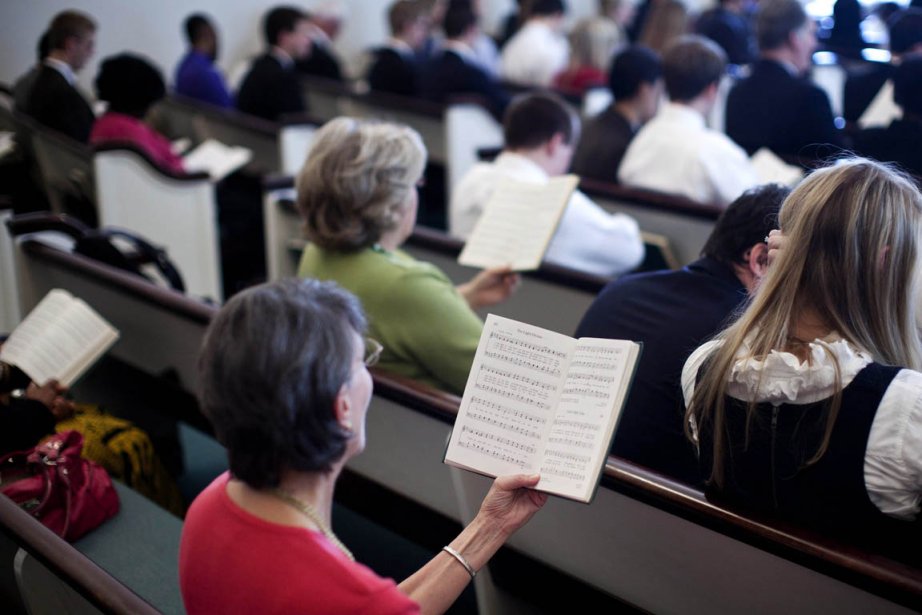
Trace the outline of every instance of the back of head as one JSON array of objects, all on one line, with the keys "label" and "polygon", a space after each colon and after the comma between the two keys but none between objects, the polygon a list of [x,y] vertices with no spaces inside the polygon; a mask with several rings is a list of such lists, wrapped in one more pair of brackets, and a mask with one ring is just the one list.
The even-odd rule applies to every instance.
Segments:
[{"label": "back of head", "polygon": [[64,50],[68,39],[75,38],[85,38],[96,31],[96,24],[90,16],[79,11],[68,10],[57,14],[53,19],[48,29],[49,45],[52,50]]},{"label": "back of head", "polygon": [[631,45],[618,54],[615,58],[609,74],[609,86],[616,101],[632,99],[638,92],[643,83],[653,84],[662,76],[662,65],[658,54],[652,50],[641,45]]},{"label": "back of head", "polygon": [[756,23],[756,33],[758,45],[761,51],[768,51],[778,49],[787,43],[791,34],[799,30],[807,23],[808,17],[799,0],[762,0],[759,5]]},{"label": "back of head", "polygon": [[790,189],[779,184],[766,184],[749,189],[734,201],[720,216],[702,251],[702,256],[709,257],[727,265],[744,264],[744,254],[754,245],[763,241],[770,231],[777,228],[779,211],[784,200],[790,194]]},{"label": "back of head", "polygon": [[391,5],[388,14],[388,19],[391,36],[399,36],[409,27],[424,15],[422,8],[417,0],[398,0]]},{"label": "back of head", "polygon": [[39,62],[45,61],[51,51],[50,36],[50,31],[45,31],[40,38],[37,45],[37,58]]},{"label": "back of head", "polygon": [[727,60],[725,52],[713,41],[697,35],[687,35],[680,38],[668,48],[663,58],[663,71],[666,88],[670,99],[679,102],[688,102],[699,96],[711,85],[719,82],[726,68]]},{"label": "back of head", "polygon": [[529,18],[534,17],[546,17],[562,15],[566,13],[566,6],[563,0],[532,0],[529,5],[529,11],[528,9]]},{"label": "back of head", "polygon": [[287,279],[247,289],[232,297],[211,322],[199,357],[199,400],[203,413],[209,418],[221,443],[227,447],[231,474],[256,489],[278,486],[282,471],[324,472],[345,453],[348,437],[335,418],[334,404],[341,387],[349,380],[353,362],[354,334],[364,334],[365,319],[357,299],[331,282]]},{"label": "back of head", "polygon": [[263,24],[263,29],[265,40],[268,45],[272,46],[277,44],[282,33],[291,32],[296,30],[300,22],[307,19],[307,14],[296,6],[281,6],[272,9],[266,14]]},{"label": "back of head", "polygon": [[546,144],[557,134],[562,134],[565,143],[574,145],[578,139],[579,121],[577,114],[568,104],[555,94],[541,92],[518,95],[511,103],[505,112],[503,122],[505,148],[511,150],[531,150]]},{"label": "back of head", "polygon": [[397,228],[402,220],[406,204],[425,167],[426,153],[419,134],[407,126],[381,122],[365,121],[342,117],[328,122],[317,132],[308,157],[297,179],[297,204],[304,220],[307,239],[325,249],[340,251],[352,251],[365,248],[377,243],[383,233]]},{"label": "back of head", "polygon": [[896,14],[889,22],[890,50],[895,54],[903,54],[913,51],[915,47],[922,45],[922,8],[910,8]]},{"label": "back of head", "polygon": [[203,37],[208,36],[209,32],[213,32],[213,27],[210,21],[206,15],[199,13],[195,13],[186,18],[183,27],[188,43],[193,46],[202,41]]},{"label": "back of head", "polygon": [[621,35],[618,27],[612,20],[593,18],[587,18],[579,21],[574,27],[570,34],[571,58],[572,63],[578,66],[590,66],[603,71],[609,68],[615,48],[621,40]]},{"label": "back of head", "polygon": [[166,95],[165,85],[161,72],[149,62],[139,56],[128,54],[121,54],[106,59],[102,63],[95,81],[95,85],[99,99],[108,102],[110,111],[131,115],[139,118],[144,116],[152,105]]},{"label": "back of head", "polygon": [[904,115],[913,115],[917,120],[922,119],[922,54],[906,57],[897,68],[893,77],[894,93],[894,100],[903,109]]},{"label": "back of head", "polygon": [[458,39],[463,37],[469,30],[477,25],[478,21],[477,17],[469,7],[458,7],[447,11],[443,19],[443,29],[447,38],[452,39]]}]

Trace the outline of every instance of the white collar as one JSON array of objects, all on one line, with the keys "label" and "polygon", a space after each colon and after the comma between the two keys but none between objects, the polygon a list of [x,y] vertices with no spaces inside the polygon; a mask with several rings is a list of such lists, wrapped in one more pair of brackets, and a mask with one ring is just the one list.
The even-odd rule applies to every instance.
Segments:
[{"label": "white collar", "polygon": [[550,178],[546,171],[533,161],[523,155],[508,151],[503,151],[495,160],[494,164],[505,173],[517,179],[546,182]]},{"label": "white collar", "polygon": [[412,56],[414,52],[410,45],[401,39],[394,37],[390,37],[385,46],[403,56]]},{"label": "white collar", "polygon": [[71,66],[65,61],[49,57],[44,60],[45,65],[58,71],[72,87],[74,86],[76,81],[76,76]]},{"label": "white collar", "polygon": [[661,107],[658,113],[658,117],[671,122],[675,122],[692,127],[704,129],[706,125],[704,116],[696,110],[686,105],[670,101]]},{"label": "white collar", "polygon": [[445,40],[442,45],[444,50],[454,52],[467,62],[477,63],[476,56],[472,48],[463,42],[455,40]]},{"label": "white collar", "polygon": [[294,64],[294,59],[285,51],[281,48],[276,46],[272,46],[269,53],[280,62],[283,68],[287,69],[292,67]]}]

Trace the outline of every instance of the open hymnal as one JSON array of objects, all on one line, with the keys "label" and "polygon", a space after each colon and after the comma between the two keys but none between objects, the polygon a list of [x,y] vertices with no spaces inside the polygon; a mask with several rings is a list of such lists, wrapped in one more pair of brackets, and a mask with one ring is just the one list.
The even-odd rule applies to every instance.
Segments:
[{"label": "open hymnal", "polygon": [[252,159],[252,151],[242,146],[229,146],[212,139],[207,139],[183,157],[183,167],[188,173],[206,171],[213,181],[218,181],[245,165]]},{"label": "open hymnal", "polygon": [[518,473],[541,473],[538,490],[587,503],[592,500],[607,458],[619,415],[627,396],[641,348],[638,342],[592,338],[576,339],[538,327],[493,315],[488,315],[445,456],[445,463],[490,476]]},{"label": "open hymnal", "polygon": [[572,193],[578,184],[579,178],[573,174],[552,178],[546,183],[523,182],[506,178],[499,182],[478,220],[457,261],[462,265],[484,268],[489,268],[508,265],[514,270],[521,271],[538,269]]},{"label": "open hymnal", "polygon": [[61,289],[54,289],[48,293],[15,329],[0,350],[0,361],[16,366],[28,375],[32,381],[42,385],[50,379],[57,379],[62,385],[71,386],[118,338],[120,333],[82,300]]}]

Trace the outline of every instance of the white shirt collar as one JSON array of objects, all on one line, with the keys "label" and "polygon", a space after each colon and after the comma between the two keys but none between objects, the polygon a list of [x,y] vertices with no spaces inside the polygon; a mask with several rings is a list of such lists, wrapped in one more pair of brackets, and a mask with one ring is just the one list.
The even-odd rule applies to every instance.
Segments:
[{"label": "white shirt collar", "polygon": [[388,48],[393,50],[403,56],[411,56],[414,52],[410,45],[401,39],[392,37],[393,38],[389,38],[385,46]]},{"label": "white shirt collar", "polygon": [[670,101],[661,107],[658,116],[663,119],[668,121],[675,122],[692,127],[699,127],[705,129],[706,125],[704,116],[696,110],[686,105]]},{"label": "white shirt collar", "polygon": [[472,48],[466,44],[455,40],[445,40],[443,43],[443,49],[454,52],[467,62],[477,63],[476,56]]},{"label": "white shirt collar", "polygon": [[292,67],[294,64],[294,60],[286,51],[276,46],[272,46],[269,53],[279,61],[283,68],[287,69]]},{"label": "white shirt collar", "polygon": [[549,177],[547,173],[537,164],[523,155],[507,151],[503,151],[495,160],[494,164],[506,174],[517,179],[526,180],[534,180],[544,182],[548,181]]},{"label": "white shirt collar", "polygon": [[45,65],[58,71],[72,87],[75,85],[76,77],[71,67],[68,63],[58,59],[49,57],[45,59],[44,63]]}]

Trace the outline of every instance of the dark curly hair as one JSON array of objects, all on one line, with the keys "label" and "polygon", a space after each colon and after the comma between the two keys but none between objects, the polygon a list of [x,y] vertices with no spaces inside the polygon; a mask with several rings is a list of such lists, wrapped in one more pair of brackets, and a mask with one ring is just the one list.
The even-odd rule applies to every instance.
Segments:
[{"label": "dark curly hair", "polygon": [[208,330],[199,359],[199,398],[202,410],[212,423],[219,441],[227,448],[231,474],[256,489],[278,486],[283,471],[325,472],[344,454],[349,436],[335,418],[334,403],[342,385],[349,380],[353,358],[354,333],[364,334],[366,321],[358,300],[333,282],[288,279],[248,289],[234,296],[218,313]]},{"label": "dark curly hair", "polygon": [[95,85],[99,99],[108,102],[110,111],[142,118],[153,104],[163,98],[166,92],[164,80],[159,70],[142,57],[126,53],[110,57],[103,61],[95,81]]}]

